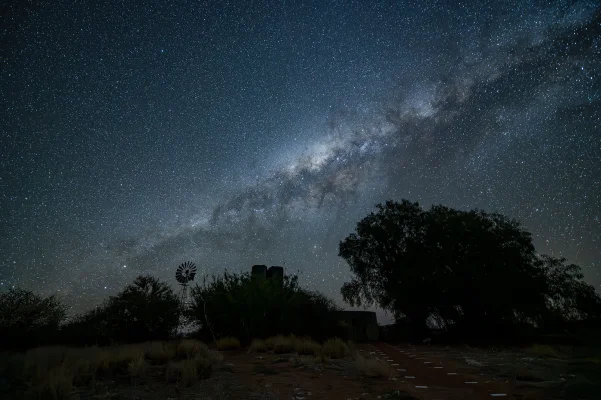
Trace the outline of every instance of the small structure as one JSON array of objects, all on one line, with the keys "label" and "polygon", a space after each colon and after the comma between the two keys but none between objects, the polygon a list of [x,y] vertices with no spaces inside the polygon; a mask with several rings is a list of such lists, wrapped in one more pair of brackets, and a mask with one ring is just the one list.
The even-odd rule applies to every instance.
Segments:
[{"label": "small structure", "polygon": [[266,278],[267,270],[267,266],[263,265],[253,265],[252,268],[251,276],[252,280],[259,280],[264,279]]},{"label": "small structure", "polygon": [[[367,311],[332,311],[332,317],[338,324],[341,338],[358,342],[373,341],[378,341],[379,329],[375,312]],[[259,280],[272,279],[283,286],[284,272],[283,267],[277,266],[272,266],[268,268],[266,265],[252,265],[251,280]]]},{"label": "small structure", "polygon": [[264,265],[253,265],[252,267],[251,278],[254,280],[258,280],[271,279],[277,282],[281,287],[283,284],[284,272],[283,267],[277,266],[272,266],[268,268]]},{"label": "small structure", "polygon": [[280,285],[278,286],[283,286],[284,272],[283,267],[277,266],[271,266],[267,271],[266,275],[267,279],[271,279],[278,284]]},{"label": "small structure", "polygon": [[358,342],[377,341],[379,334],[379,329],[375,312],[367,311],[335,311],[333,316],[338,322],[344,339]]}]

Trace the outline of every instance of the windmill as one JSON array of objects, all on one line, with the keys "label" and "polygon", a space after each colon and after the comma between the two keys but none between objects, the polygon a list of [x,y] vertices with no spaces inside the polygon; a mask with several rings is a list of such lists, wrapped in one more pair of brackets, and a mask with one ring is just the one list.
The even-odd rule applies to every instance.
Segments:
[{"label": "windmill", "polygon": [[196,265],[189,261],[188,261],[181,264],[177,269],[175,275],[176,279],[181,286],[180,299],[182,306],[187,306],[188,284],[189,282],[193,281],[196,274]]}]

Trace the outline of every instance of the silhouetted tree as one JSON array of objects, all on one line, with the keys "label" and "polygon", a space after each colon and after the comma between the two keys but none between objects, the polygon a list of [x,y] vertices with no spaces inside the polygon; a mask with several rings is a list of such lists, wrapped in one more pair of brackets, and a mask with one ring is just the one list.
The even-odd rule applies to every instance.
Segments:
[{"label": "silhouetted tree", "polygon": [[101,305],[92,310],[77,317],[65,328],[66,335],[73,341],[88,343],[132,342],[159,339],[167,339],[175,333],[179,323],[181,312],[180,302],[170,286],[154,277],[146,275],[139,276],[121,292],[111,297]]},{"label": "silhouetted tree", "polygon": [[333,307],[332,302],[320,294],[303,289],[299,285],[297,276],[285,276],[282,285],[271,279],[253,279],[249,273],[238,274],[226,272],[221,276],[213,276],[210,282],[205,281],[203,285],[197,285],[191,290],[192,303],[190,309],[190,317],[201,325],[205,337],[209,337],[209,327],[214,331],[215,337],[234,336],[243,341],[249,341],[253,338],[264,337],[277,334],[285,334],[308,335],[317,338],[322,338],[333,334],[334,324],[329,314]]},{"label": "silhouetted tree", "polygon": [[59,326],[66,316],[66,308],[56,296],[42,297],[30,291],[17,288],[13,288],[8,291],[0,294],[0,335],[2,346],[14,348],[25,348],[48,343],[55,339]]},{"label": "silhouetted tree", "polygon": [[543,269],[546,278],[548,307],[549,315],[548,322],[555,322],[593,319],[597,319],[601,318],[601,298],[592,286],[583,281],[583,275],[579,266],[574,264],[567,264],[566,258],[557,258],[546,255],[541,255],[538,261],[539,267]]},{"label": "silhouetted tree", "polygon": [[549,258],[540,258],[536,253],[529,233],[516,221],[498,214],[491,214],[480,211],[461,211],[442,206],[434,206],[429,210],[423,210],[418,204],[404,200],[400,203],[389,201],[382,205],[377,205],[377,213],[371,213],[357,224],[356,231],[340,243],[338,254],[347,261],[354,275],[352,281],[344,284],[341,290],[344,300],[353,305],[370,304],[375,303],[394,314],[397,320],[407,320],[419,336],[427,333],[429,323],[448,331],[454,330],[465,335],[504,334],[504,328],[520,325],[539,326],[550,314],[550,304],[561,314],[568,312],[581,316],[592,313],[598,298],[593,288],[582,281],[577,267]]}]

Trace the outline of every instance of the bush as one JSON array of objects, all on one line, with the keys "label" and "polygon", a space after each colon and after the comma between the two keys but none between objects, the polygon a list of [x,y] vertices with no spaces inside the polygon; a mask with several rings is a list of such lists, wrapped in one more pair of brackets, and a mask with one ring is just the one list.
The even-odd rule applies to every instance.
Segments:
[{"label": "bush", "polygon": [[5,292],[0,294],[0,338],[1,336],[0,346],[7,348],[24,349],[49,344],[57,340],[58,336],[59,325],[64,321],[66,314],[66,308],[55,295],[44,298],[29,291],[17,288],[12,288]]},{"label": "bush", "polygon": [[148,344],[146,349],[145,356],[148,360],[158,364],[165,364],[169,361],[175,358],[176,354],[176,345],[172,343],[167,343],[159,341],[153,341]]},{"label": "bush", "polygon": [[318,355],[322,348],[320,344],[312,340],[307,338],[297,339],[294,343],[294,347],[296,352],[300,355]]},{"label": "bush", "polygon": [[207,345],[201,341],[190,339],[185,339],[178,342],[176,349],[176,355],[178,359],[185,358],[193,358],[197,355],[204,355],[208,354],[209,350]]},{"label": "bush", "polygon": [[122,291],[115,296],[111,296],[106,302],[84,314],[74,318],[63,328],[63,335],[68,344],[101,344],[124,343],[168,339],[174,335],[179,324],[181,312],[179,300],[169,285],[151,276],[147,275],[138,277]]},{"label": "bush", "polygon": [[225,337],[227,338],[222,338],[218,340],[217,339],[216,346],[219,351],[220,350],[235,350],[240,348],[241,344],[239,340],[233,337]]},{"label": "bush", "polygon": [[226,272],[221,276],[213,277],[212,281],[197,285],[191,291],[192,303],[189,317],[201,326],[200,337],[206,340],[214,335],[218,337],[236,337],[243,343],[250,343],[253,338],[264,338],[279,334],[296,334],[321,339],[332,336],[337,328],[335,322],[331,317],[331,313],[334,309],[332,302],[323,296],[299,287],[297,276],[285,276],[283,282],[270,279],[252,279],[250,274],[233,274]]},{"label": "bush", "polygon": [[350,353],[349,347],[347,346],[345,342],[338,338],[329,339],[323,344],[322,349],[322,353],[326,356],[330,358],[335,359],[343,358]]},{"label": "bush", "polygon": [[295,349],[295,339],[291,336],[286,337],[282,335],[278,335],[278,336],[268,339],[267,342],[276,354],[281,354],[292,353]]},{"label": "bush", "polygon": [[198,354],[192,358],[176,362],[171,362],[167,365],[166,372],[166,377],[168,382],[180,382],[186,386],[189,386],[195,383],[200,379],[205,379],[210,377],[212,373],[212,360],[208,359]]}]

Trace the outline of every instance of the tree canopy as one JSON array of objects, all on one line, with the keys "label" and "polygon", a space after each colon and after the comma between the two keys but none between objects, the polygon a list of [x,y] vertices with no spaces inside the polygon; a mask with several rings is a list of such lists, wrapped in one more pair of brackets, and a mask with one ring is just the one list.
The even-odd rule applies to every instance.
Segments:
[{"label": "tree canopy", "polygon": [[29,347],[45,343],[45,339],[54,339],[53,333],[57,331],[59,326],[66,316],[66,308],[57,296],[42,297],[30,291],[18,288],[12,288],[6,292],[0,294],[0,336],[4,345],[14,347]]},{"label": "tree canopy", "polygon": [[170,286],[154,277],[147,275],[137,276],[133,282],[116,295],[111,297],[101,305],[75,318],[66,329],[69,339],[74,342],[81,341],[88,343],[130,342],[160,339],[166,339],[173,335],[178,327],[181,313],[180,302]]},{"label": "tree canopy", "polygon": [[462,211],[439,205],[424,211],[418,204],[404,200],[399,203],[390,201],[377,205],[377,212],[373,212],[358,222],[356,230],[339,244],[339,255],[347,261],[354,276],[341,290],[344,300],[352,305],[375,304],[393,313],[397,320],[406,320],[419,332],[426,331],[428,324],[447,330],[459,330],[464,333],[478,334],[486,329],[490,330],[520,324],[540,326],[552,315],[568,318],[592,317],[599,315],[599,297],[593,287],[583,282],[579,267],[551,257],[538,255],[533,245],[531,235],[519,222],[501,215],[477,210]]},{"label": "tree canopy", "polygon": [[193,287],[191,293],[192,301],[190,312],[192,319],[200,324],[202,335],[208,338],[213,334],[217,337],[234,336],[245,342],[254,338],[293,333],[299,335],[306,335],[318,338],[324,338],[332,334],[334,326],[329,312],[333,310],[333,303],[321,294],[309,291],[300,287],[297,276],[284,276],[283,282],[270,279],[253,279],[249,273],[237,274],[226,272],[221,276],[213,276],[211,281]]}]

